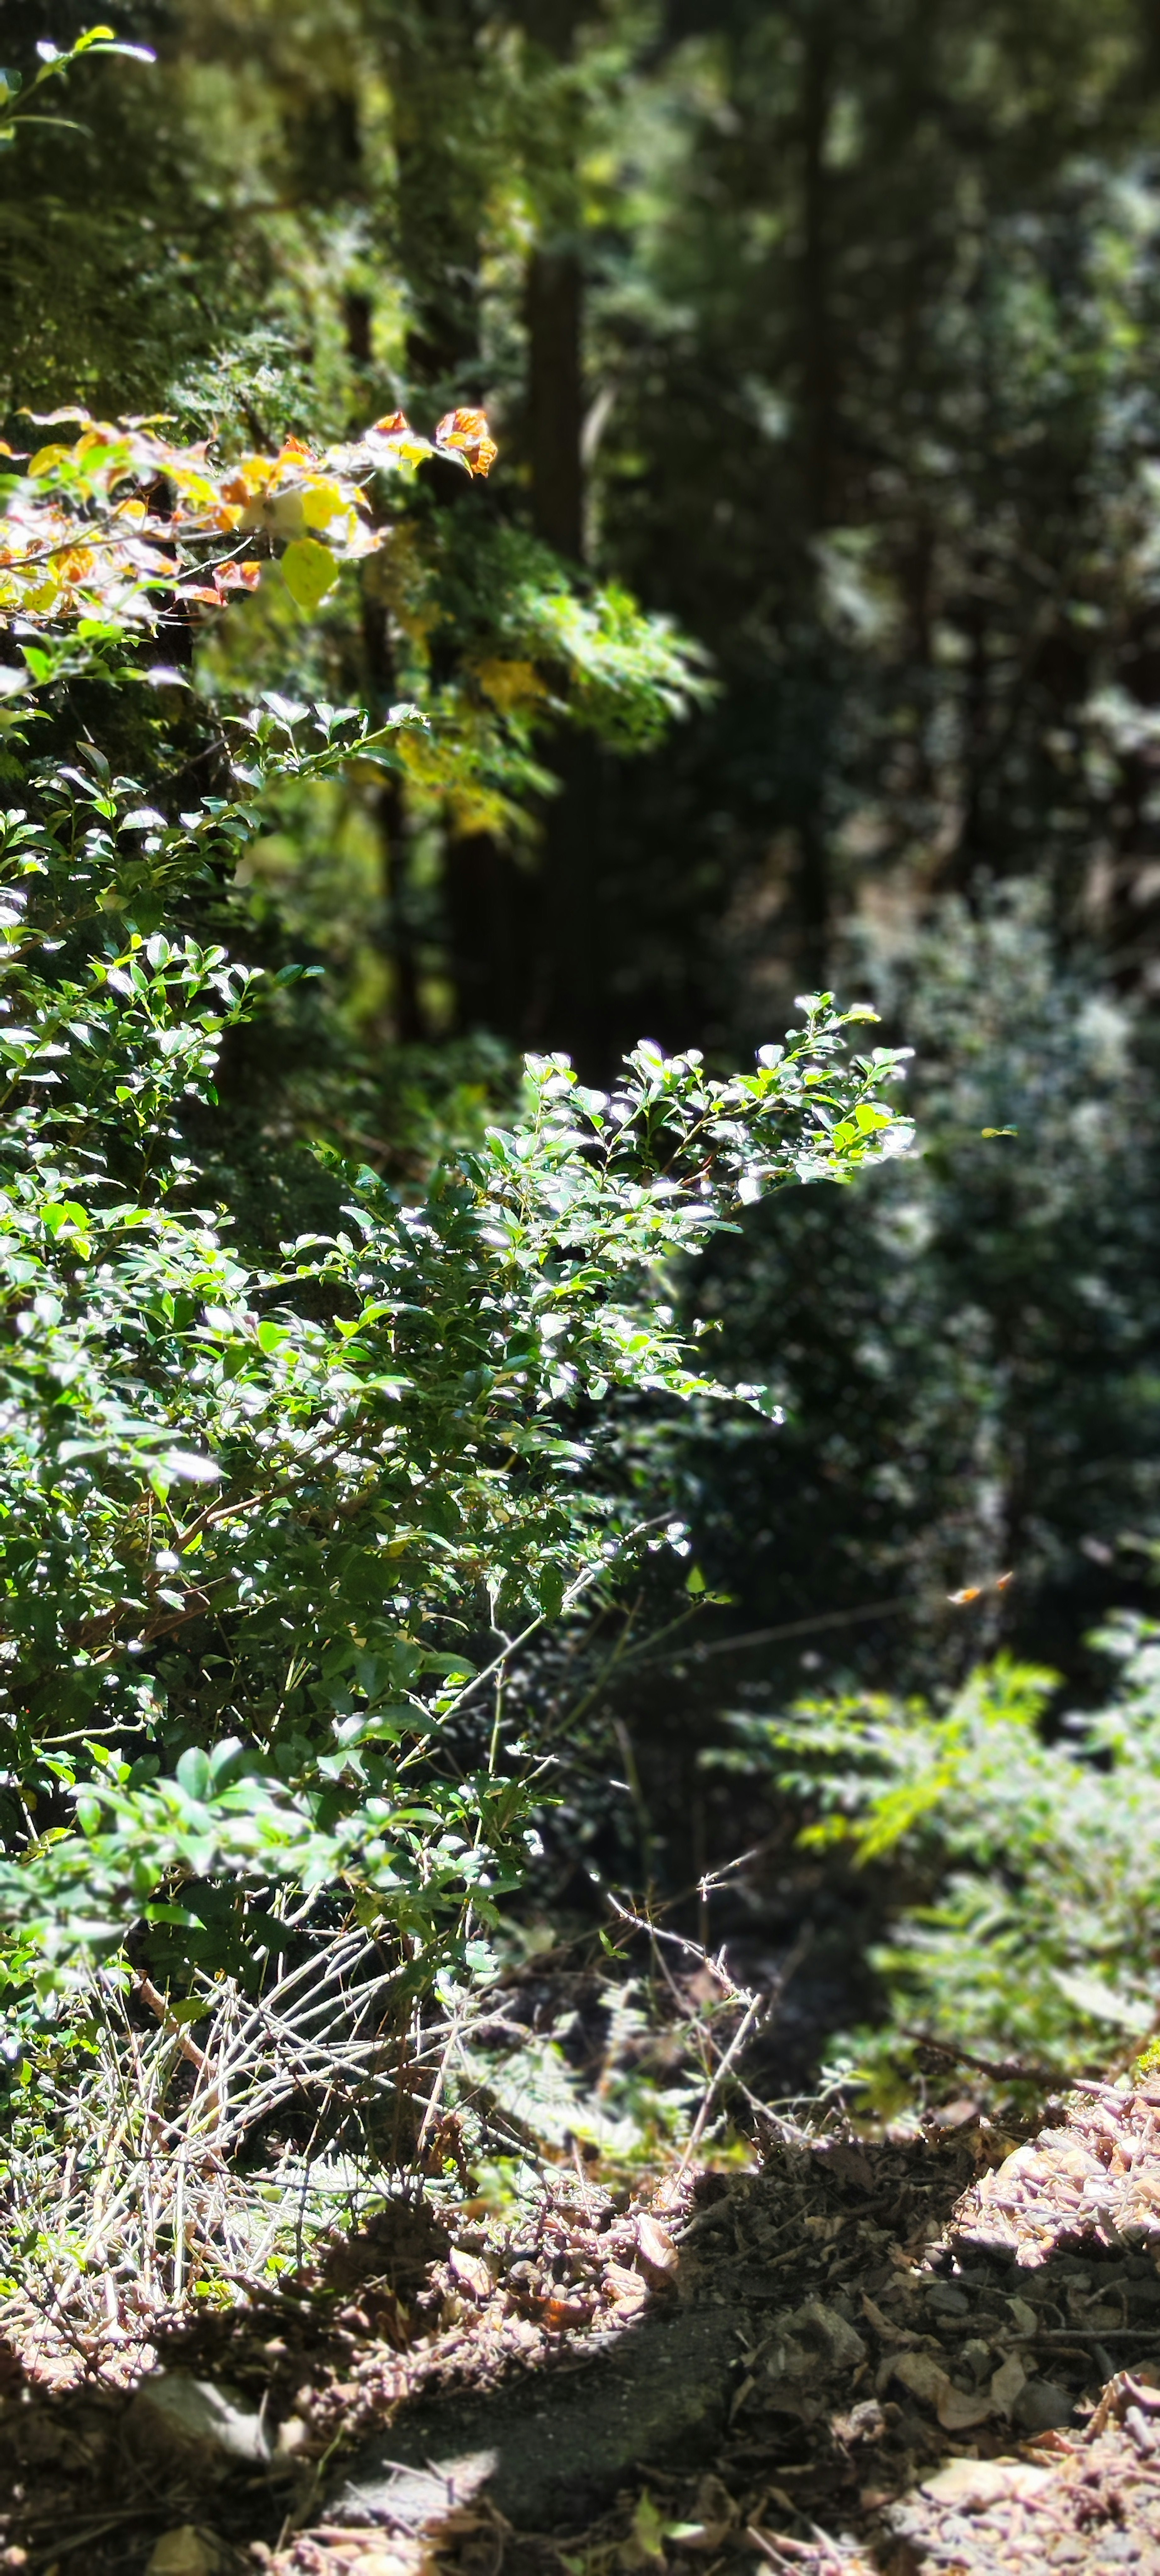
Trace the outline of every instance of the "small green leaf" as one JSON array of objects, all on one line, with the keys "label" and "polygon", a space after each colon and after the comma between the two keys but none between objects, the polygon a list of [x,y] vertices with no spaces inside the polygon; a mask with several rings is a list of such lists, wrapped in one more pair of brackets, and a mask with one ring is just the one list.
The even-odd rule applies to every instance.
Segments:
[{"label": "small green leaf", "polygon": [[643,2555],[656,2561],[663,2561],[665,2554],[664,2545],[666,2526],[656,2505],[646,2489],[639,2499],[633,2518],[632,2538]]},{"label": "small green leaf", "polygon": [[210,1785],[210,1769],[208,1757],[204,1750],[198,1747],[189,1747],[180,1757],[176,1766],[176,1778],[179,1785],[190,1798],[199,1801],[203,1800]]}]

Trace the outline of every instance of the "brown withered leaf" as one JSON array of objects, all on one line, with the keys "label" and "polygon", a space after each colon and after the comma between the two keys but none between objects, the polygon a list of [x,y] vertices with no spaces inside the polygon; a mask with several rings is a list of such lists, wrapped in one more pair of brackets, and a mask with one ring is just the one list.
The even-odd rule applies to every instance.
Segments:
[{"label": "brown withered leaf", "polygon": [[921,2400],[933,2406],[943,2429],[951,2431],[963,2430],[986,2421],[993,2411],[990,2399],[960,2390],[954,2386],[948,2373],[927,2353],[908,2352],[898,2356],[893,2363],[893,2375]]},{"label": "brown withered leaf", "polygon": [[449,2267],[457,2286],[466,2289],[475,2299],[484,2300],[489,2297],[494,2286],[492,2275],[486,2262],[481,2256],[454,2246],[449,2254]]},{"label": "brown withered leaf", "polygon": [[617,2263],[608,2263],[604,2269],[602,2286],[606,2300],[623,2313],[629,2313],[641,2308],[647,2297],[647,2284],[642,2276],[634,2270]]},{"label": "brown withered leaf", "polygon": [[672,2238],[668,2231],[646,2212],[641,2211],[636,2220],[636,2239],[640,2259],[648,2271],[668,2275],[676,2271],[678,2264],[678,2254]]}]

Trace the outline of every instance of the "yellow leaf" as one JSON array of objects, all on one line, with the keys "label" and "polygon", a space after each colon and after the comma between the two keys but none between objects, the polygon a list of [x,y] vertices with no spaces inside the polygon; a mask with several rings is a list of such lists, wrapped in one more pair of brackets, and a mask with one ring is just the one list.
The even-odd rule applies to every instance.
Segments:
[{"label": "yellow leaf", "polygon": [[281,566],[286,585],[297,606],[307,614],[313,614],[337,580],[338,567],[329,549],[313,538],[296,539],[286,549]]},{"label": "yellow leaf", "polygon": [[308,528],[321,529],[327,527],[333,517],[344,508],[344,497],[337,483],[320,480],[307,485],[302,494],[302,518]]},{"label": "yellow leaf", "polygon": [[71,451],[65,445],[57,444],[47,446],[35,453],[29,461],[28,472],[31,479],[53,470],[64,459],[68,457]]},{"label": "yellow leaf", "polygon": [[543,704],[549,695],[548,688],[532,663],[521,660],[495,657],[476,663],[475,674],[479,687],[503,715],[521,712]]}]

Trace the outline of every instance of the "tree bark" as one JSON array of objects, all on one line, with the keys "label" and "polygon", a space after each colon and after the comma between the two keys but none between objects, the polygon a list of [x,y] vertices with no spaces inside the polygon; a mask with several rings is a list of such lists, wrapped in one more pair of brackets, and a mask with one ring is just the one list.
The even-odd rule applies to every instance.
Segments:
[{"label": "tree bark", "polygon": [[[380,929],[376,943],[390,964],[393,987],[391,1015],[397,1043],[420,1043],[428,1034],[421,1000],[414,929],[411,917],[405,806],[400,778],[388,773],[384,785],[374,793],[373,805],[380,849]],[[383,604],[372,595],[364,579],[362,602],[362,630],[369,699],[376,714],[385,715],[394,697],[394,659],[388,616]]]},{"label": "tree bark", "polygon": [[536,249],[529,264],[526,298],[528,341],[528,436],[533,518],[536,533],[566,558],[579,564],[584,554],[582,438],[582,274],[576,250],[559,245]]},{"label": "tree bark", "polygon": [[[829,217],[826,148],[833,99],[835,47],[831,0],[812,0],[803,59],[802,136],[801,385],[806,543],[819,538],[833,519],[835,379],[829,309]],[[800,824],[798,905],[801,969],[806,985],[815,990],[826,985],[832,902],[831,869],[824,809],[824,776],[819,776],[815,802]]]}]

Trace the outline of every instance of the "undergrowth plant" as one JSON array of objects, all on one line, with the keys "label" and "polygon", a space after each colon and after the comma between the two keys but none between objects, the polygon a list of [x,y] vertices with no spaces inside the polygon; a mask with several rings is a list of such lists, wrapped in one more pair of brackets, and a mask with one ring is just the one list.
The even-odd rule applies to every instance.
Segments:
[{"label": "undergrowth plant", "polygon": [[[299,967],[264,976],[228,945],[246,915],[231,888],[272,782],[331,775],[351,758],[403,768],[400,735],[442,738],[411,703],[373,729],[362,711],[265,694],[227,719],[186,707],[180,671],[156,660],[156,622],[219,616],[234,591],[281,579],[305,613],[324,595],[344,554],[382,546],[386,514],[366,493],[434,451],[396,422],[339,458],[288,447],[232,465],[93,422],[4,479],[0,575],[14,649],[0,672],[5,724],[0,991],[0,1595],[0,1869],[8,2043],[23,2119],[10,2119],[9,2204],[35,2210],[60,2139],[52,2104],[87,2105],[69,2174],[137,2208],[144,2156],[168,2295],[186,2284],[197,2161],[257,2152],[279,2118],[307,2157],[347,2128],[383,2164],[438,2146],[439,2023],[460,2037],[501,1898],[519,1882],[549,1753],[505,1706],[504,1684],[523,1646],[665,1537],[638,1517],[606,1418],[615,1391],[762,1403],[758,1388],[713,1388],[664,1302],[664,1264],[693,1252],[769,1188],[854,1175],[908,1135],[888,1097],[898,1057],[848,1052],[848,1027],[874,1015],[808,998],[801,1027],[732,1079],[642,1042],[610,1096],[581,1087],[563,1056],[529,1058],[523,1116],[444,1156],[417,1198],[320,1144],[330,1213],[269,1250],[231,1203],[212,1116],[219,1054],[245,1022],[285,1001]],[[437,444],[483,471],[490,446],[481,416],[450,414]],[[90,2223],[70,2253],[73,2284],[108,2255]],[[129,2088],[120,2120],[102,2125],[119,2081]]]},{"label": "undergrowth plant", "polygon": [[849,2043],[880,2104],[896,2100],[924,2063],[924,2038],[945,2049],[970,2083],[989,2073],[1004,2090],[1019,2089],[1021,2067],[1032,2083],[1097,2069],[1156,2028],[1160,2010],[1160,1626],[1125,1616],[1095,1640],[1119,1663],[1118,1688],[1102,1712],[1047,1718],[1057,1695],[1058,1675],[1002,1657],[979,1669],[945,1709],[873,1695],[801,1700],[786,1716],[734,1715],[731,1744],[704,1759],[762,1779],[800,1805],[804,1847],[845,1850],[858,1867],[877,1873],[885,1928],[872,1954],[886,2009],[877,2027],[856,2032]]}]

